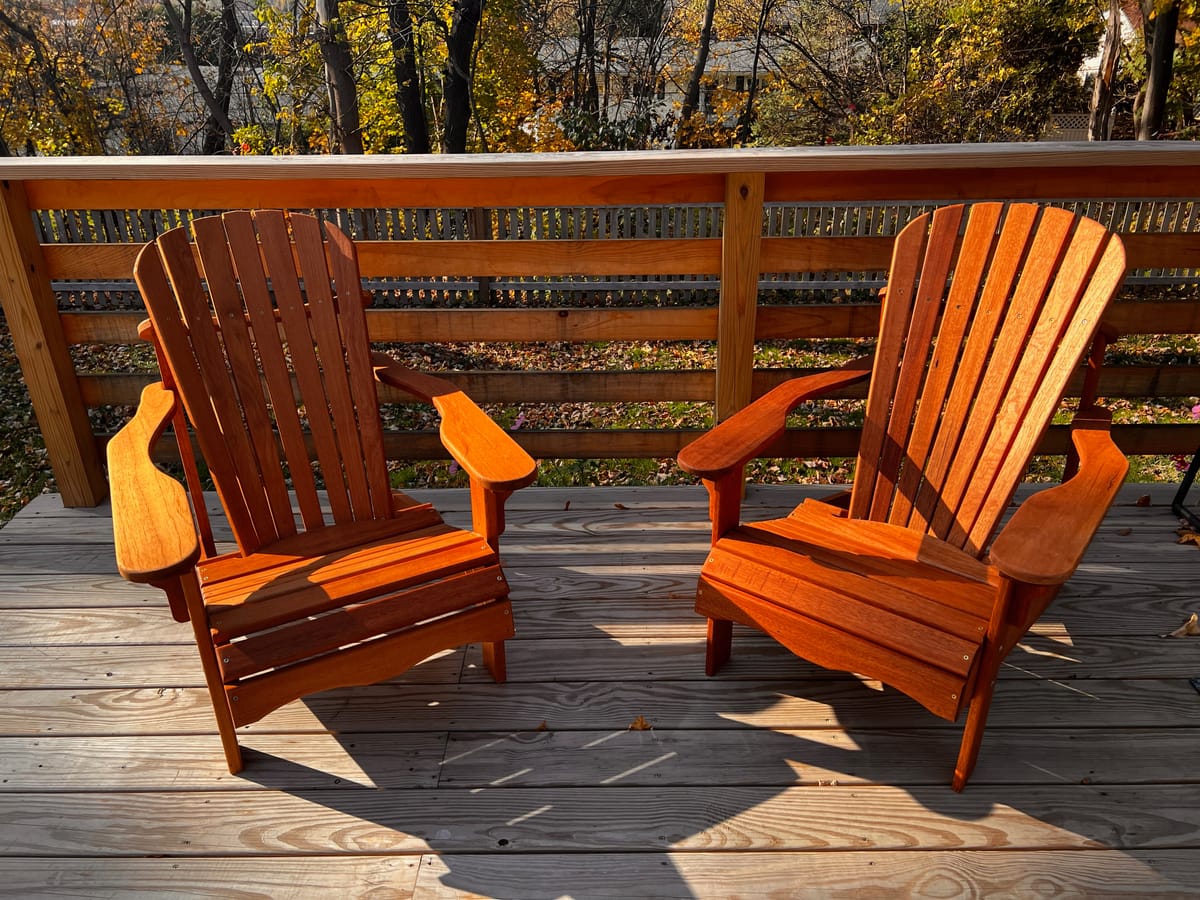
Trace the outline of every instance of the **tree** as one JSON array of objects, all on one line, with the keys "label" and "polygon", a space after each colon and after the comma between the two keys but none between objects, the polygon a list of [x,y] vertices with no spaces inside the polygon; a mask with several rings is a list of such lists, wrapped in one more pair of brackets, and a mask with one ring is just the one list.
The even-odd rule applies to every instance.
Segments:
[{"label": "tree", "polygon": [[344,22],[339,17],[339,0],[315,0],[317,28],[316,37],[323,62],[329,101],[331,125],[331,150],[335,148],[341,153],[362,154],[363,150],[356,80],[354,76],[351,52]]},{"label": "tree", "polygon": [[1122,12],[1119,0],[1110,0],[1100,60],[1095,80],[1089,111],[1088,138],[1093,141],[1108,139],[1111,133],[1111,119],[1115,96],[1116,78],[1121,46],[1121,22]]},{"label": "tree", "polygon": [[403,122],[402,132],[405,149],[410,153],[430,153],[430,145],[421,72],[416,49],[416,28],[408,0],[389,0],[386,4],[388,32],[392,55],[393,76],[396,84],[395,97]]},{"label": "tree", "polygon": [[1163,129],[1168,90],[1171,82],[1180,12],[1180,0],[1142,0],[1146,65],[1146,78],[1141,100],[1135,116],[1136,137],[1140,140],[1149,140],[1158,136]]},{"label": "tree", "polygon": [[755,101],[757,96],[759,80],[759,73],[764,47],[764,41],[768,22],[778,0],[760,0],[757,20],[755,29],[751,72],[746,90],[746,98],[738,117],[736,139],[740,143],[748,143],[755,115]]},{"label": "tree", "polygon": [[679,115],[679,131],[685,130],[691,116],[696,112],[700,101],[700,94],[712,40],[713,23],[717,0],[706,0],[704,8],[702,23],[697,43],[695,60],[688,79]]},{"label": "tree", "polygon": [[885,15],[904,16],[905,7],[883,7],[868,0],[806,0],[785,18],[774,34],[779,53],[774,59],[776,76],[765,85],[759,98],[753,138],[759,144],[849,143],[857,115],[881,97],[895,97],[897,90],[897,61],[886,58],[881,38]]},{"label": "tree", "polygon": [[453,0],[449,25],[444,34],[447,51],[443,82],[444,106],[442,149],[444,153],[466,153],[468,131],[471,115],[471,94],[474,48],[478,26],[482,16],[483,0]]},{"label": "tree", "polygon": [[203,71],[194,38],[195,30],[194,6],[192,0],[179,0],[178,9],[174,0],[162,0],[165,18],[177,42],[183,62],[208,113],[203,148],[205,154],[217,153],[231,144],[236,129],[229,117],[234,68],[240,46],[238,24],[232,0],[222,0],[222,10],[219,22],[218,78],[215,87],[209,84]]},{"label": "tree", "polygon": [[1037,138],[1051,112],[1083,105],[1083,89],[1077,74],[1086,54],[1096,46],[1100,32],[1100,16],[1088,0],[908,0],[905,16],[893,16],[884,23],[883,61],[892,85],[857,119],[855,141],[874,143],[911,143],[1025,140]]},{"label": "tree", "polygon": [[[1195,129],[1195,112],[1200,93],[1200,37],[1194,24],[1200,17],[1200,0],[1141,0],[1144,78],[1134,109],[1134,127],[1136,136],[1140,141],[1189,134]],[[1179,27],[1184,21],[1193,23],[1186,31]]]},{"label": "tree", "polygon": [[75,3],[68,0],[23,0],[0,7],[0,131],[7,145],[32,154],[170,153],[175,149],[175,127],[165,108],[164,98],[176,92],[173,81],[160,62],[166,38],[151,9],[136,0],[96,0]]}]

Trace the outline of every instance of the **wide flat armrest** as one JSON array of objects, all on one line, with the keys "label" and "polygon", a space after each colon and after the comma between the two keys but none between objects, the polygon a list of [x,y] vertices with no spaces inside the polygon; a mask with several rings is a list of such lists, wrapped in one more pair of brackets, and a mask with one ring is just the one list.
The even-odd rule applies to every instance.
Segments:
[{"label": "wide flat armrest", "polygon": [[439,431],[442,443],[465,472],[482,487],[497,491],[511,491],[531,484],[536,474],[536,464],[524,449],[452,382],[407,368],[376,351],[372,356],[376,377],[380,382],[397,388],[434,405],[441,417]]},{"label": "wide flat armrest", "polygon": [[180,483],[158,469],[151,459],[150,451],[171,420],[176,404],[175,394],[158,382],[144,388],[136,414],[108,443],[107,453],[116,559],[121,575],[132,582],[157,583],[185,573],[194,566],[200,555],[199,540],[185,491]]},{"label": "wide flat armrest", "polygon": [[1110,433],[1111,414],[1097,407],[1080,412],[1074,419],[1071,435],[1080,460],[1078,473],[1065,483],[1035,494],[1022,503],[990,548],[989,559],[1002,573],[1016,580],[1033,584],[1061,584],[1070,578],[1114,499],[1128,471],[1128,461],[1112,440]]},{"label": "wide flat armrest", "polygon": [[678,463],[684,470],[708,480],[715,480],[745,466],[747,462],[760,454],[784,433],[787,416],[798,404],[860,381],[869,376],[873,357],[860,357],[841,367],[789,380],[773,389],[685,447],[679,454]]}]

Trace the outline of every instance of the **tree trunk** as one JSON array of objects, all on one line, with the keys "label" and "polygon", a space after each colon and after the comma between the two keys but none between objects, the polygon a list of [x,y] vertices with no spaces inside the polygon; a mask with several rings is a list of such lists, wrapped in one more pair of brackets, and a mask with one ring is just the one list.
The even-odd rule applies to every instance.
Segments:
[{"label": "tree trunk", "polygon": [[1102,51],[1091,100],[1089,113],[1088,136],[1089,141],[1099,141],[1108,140],[1111,133],[1111,120],[1114,82],[1119,59],[1121,22],[1121,11],[1120,0],[1110,0],[1108,18],[1102,47]]},{"label": "tree trunk", "polygon": [[356,85],[353,75],[351,55],[343,26],[338,17],[338,0],[316,0],[318,26],[317,38],[324,65],[329,96],[332,131],[329,150],[347,154],[362,154],[363,150]]},{"label": "tree trunk", "polygon": [[229,115],[235,70],[243,43],[235,9],[235,0],[221,0],[221,11],[218,56],[218,75],[214,98],[220,111],[220,116],[210,116],[206,129],[203,150],[207,154],[216,154],[233,143],[233,125]]},{"label": "tree trunk", "polygon": [[[680,113],[680,130],[699,107],[701,87],[710,50],[713,22],[717,0],[706,0],[704,15],[695,61],[687,85]],[[678,130],[676,143],[678,145]]]},{"label": "tree trunk", "polygon": [[1173,0],[1168,6],[1160,9],[1152,19],[1148,19],[1145,26],[1147,65],[1147,75],[1138,115],[1136,136],[1138,140],[1152,140],[1159,136],[1163,128],[1167,96],[1173,73],[1173,62],[1179,18],[1179,0]]},{"label": "tree trunk", "polygon": [[747,92],[747,97],[737,124],[736,141],[743,145],[749,141],[754,120],[754,106],[757,95],[758,77],[766,25],[774,6],[774,0],[762,0],[758,17],[751,74]]},{"label": "tree trunk", "polygon": [[574,78],[574,105],[599,118],[599,85],[597,75],[597,55],[596,50],[598,6],[597,0],[578,0],[576,15],[579,32]]},{"label": "tree trunk", "polygon": [[447,36],[447,57],[444,82],[444,119],[442,149],[443,153],[465,153],[471,112],[471,67],[473,56],[472,51],[483,8],[483,0],[454,0],[450,30]]},{"label": "tree trunk", "polygon": [[[204,145],[204,153],[214,153],[221,148],[210,149],[213,131],[217,131],[232,139],[234,129],[228,117],[228,97],[221,103],[204,77],[192,39],[192,10],[190,0],[185,0],[177,10],[172,0],[164,0],[163,9],[168,25],[178,41],[182,58],[189,75],[209,114]],[[222,32],[225,26],[223,12],[222,21]]]},{"label": "tree trunk", "polygon": [[393,57],[393,66],[397,87],[396,98],[403,122],[405,149],[407,153],[431,153],[428,126],[417,58],[414,26],[408,0],[389,0],[387,7],[390,39]]}]

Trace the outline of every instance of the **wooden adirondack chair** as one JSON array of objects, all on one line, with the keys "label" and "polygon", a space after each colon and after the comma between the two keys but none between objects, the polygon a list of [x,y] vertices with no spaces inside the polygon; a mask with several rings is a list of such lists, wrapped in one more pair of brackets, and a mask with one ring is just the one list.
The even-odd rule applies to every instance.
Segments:
[{"label": "wooden adirondack chair", "polygon": [[[1075,416],[1072,434],[1079,470],[1070,480],[1028,498],[992,540],[1024,471],[1126,270],[1122,242],[1097,223],[1065,211],[1021,203],[946,207],[912,221],[896,239],[874,358],[780,385],[682,450],[679,465],[702,478],[710,493],[713,545],[700,574],[696,610],[709,619],[707,669],[711,676],[729,659],[732,621],[758,628],[813,663],[879,680],[911,696],[935,714],[951,721],[970,706],[952,786],[961,791],[975,764],[999,664],[1069,579],[1125,476],[1128,463],[1109,438],[1109,415],[1091,405]],[[744,465],[781,437],[787,413],[802,401],[869,376],[870,386],[853,488],[839,503],[805,501],[785,518],[749,524],[739,522]]]},{"label": "wooden adirondack chair", "polygon": [[[116,550],[121,575],[165,590],[175,618],[193,625],[230,772],[243,766],[236,729],[303,695],[335,687],[368,684],[394,677],[438,650],[483,641],[485,661],[497,682],[505,679],[503,641],[514,633],[508,589],[497,555],[506,497],[535,477],[534,461],[451,383],[403,368],[369,347],[356,251],[347,235],[309,216],[267,211],[230,213],[194,221],[194,245],[183,228],[171,230],[140,250],[134,273],[150,315],[142,332],[156,347],[163,381],[145,388],[137,414],[109,443],[108,454]],[[470,478],[474,531],[448,527],[434,509],[390,489],[375,382],[394,385],[439,410],[441,440]],[[150,450],[170,422],[183,445],[189,422],[234,534],[236,549],[217,555],[191,454],[183,454],[193,508],[180,484],[153,466]],[[321,485],[328,495],[328,513],[318,498]],[[316,453],[311,464],[307,429]]]}]

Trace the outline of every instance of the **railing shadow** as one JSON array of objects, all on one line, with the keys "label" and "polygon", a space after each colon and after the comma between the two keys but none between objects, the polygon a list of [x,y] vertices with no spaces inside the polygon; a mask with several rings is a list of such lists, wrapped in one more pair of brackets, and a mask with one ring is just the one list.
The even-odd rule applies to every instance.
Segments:
[{"label": "railing shadow", "polygon": [[[1157,837],[1188,826],[1171,810],[1152,811],[1110,796],[1102,783],[1080,787],[1080,802],[1065,803],[1055,785],[1087,783],[1085,748],[1078,765],[1055,772],[1034,743],[1020,738],[1021,710],[1004,708],[1021,676],[1001,685],[977,772],[964,793],[955,794],[949,784],[961,733],[901,694],[811,666],[747,631],[735,637],[734,658],[717,678],[704,679],[702,639],[676,639],[669,655],[658,641],[626,642],[595,625],[580,626],[580,671],[549,672],[537,635],[521,639],[521,602],[514,596],[519,640],[509,642],[509,684],[491,685],[472,650],[458,682],[428,686],[412,681],[328,692],[303,702],[361,772],[363,789],[294,787],[322,776],[302,764],[275,757],[264,767],[250,750],[242,777],[366,824],[346,850],[436,854],[442,887],[490,897],[690,897],[706,893],[672,862],[671,851],[782,849],[833,851],[1021,849],[1013,844],[1029,840],[1032,849],[1153,848]],[[413,789],[412,734],[443,733],[446,744],[426,789]],[[1145,858],[1121,857],[1126,877],[1139,868],[1167,894],[1180,888]],[[683,599],[667,613],[672,623],[688,621],[690,602]],[[1025,827],[1018,820],[1026,816],[1043,823]]]}]

